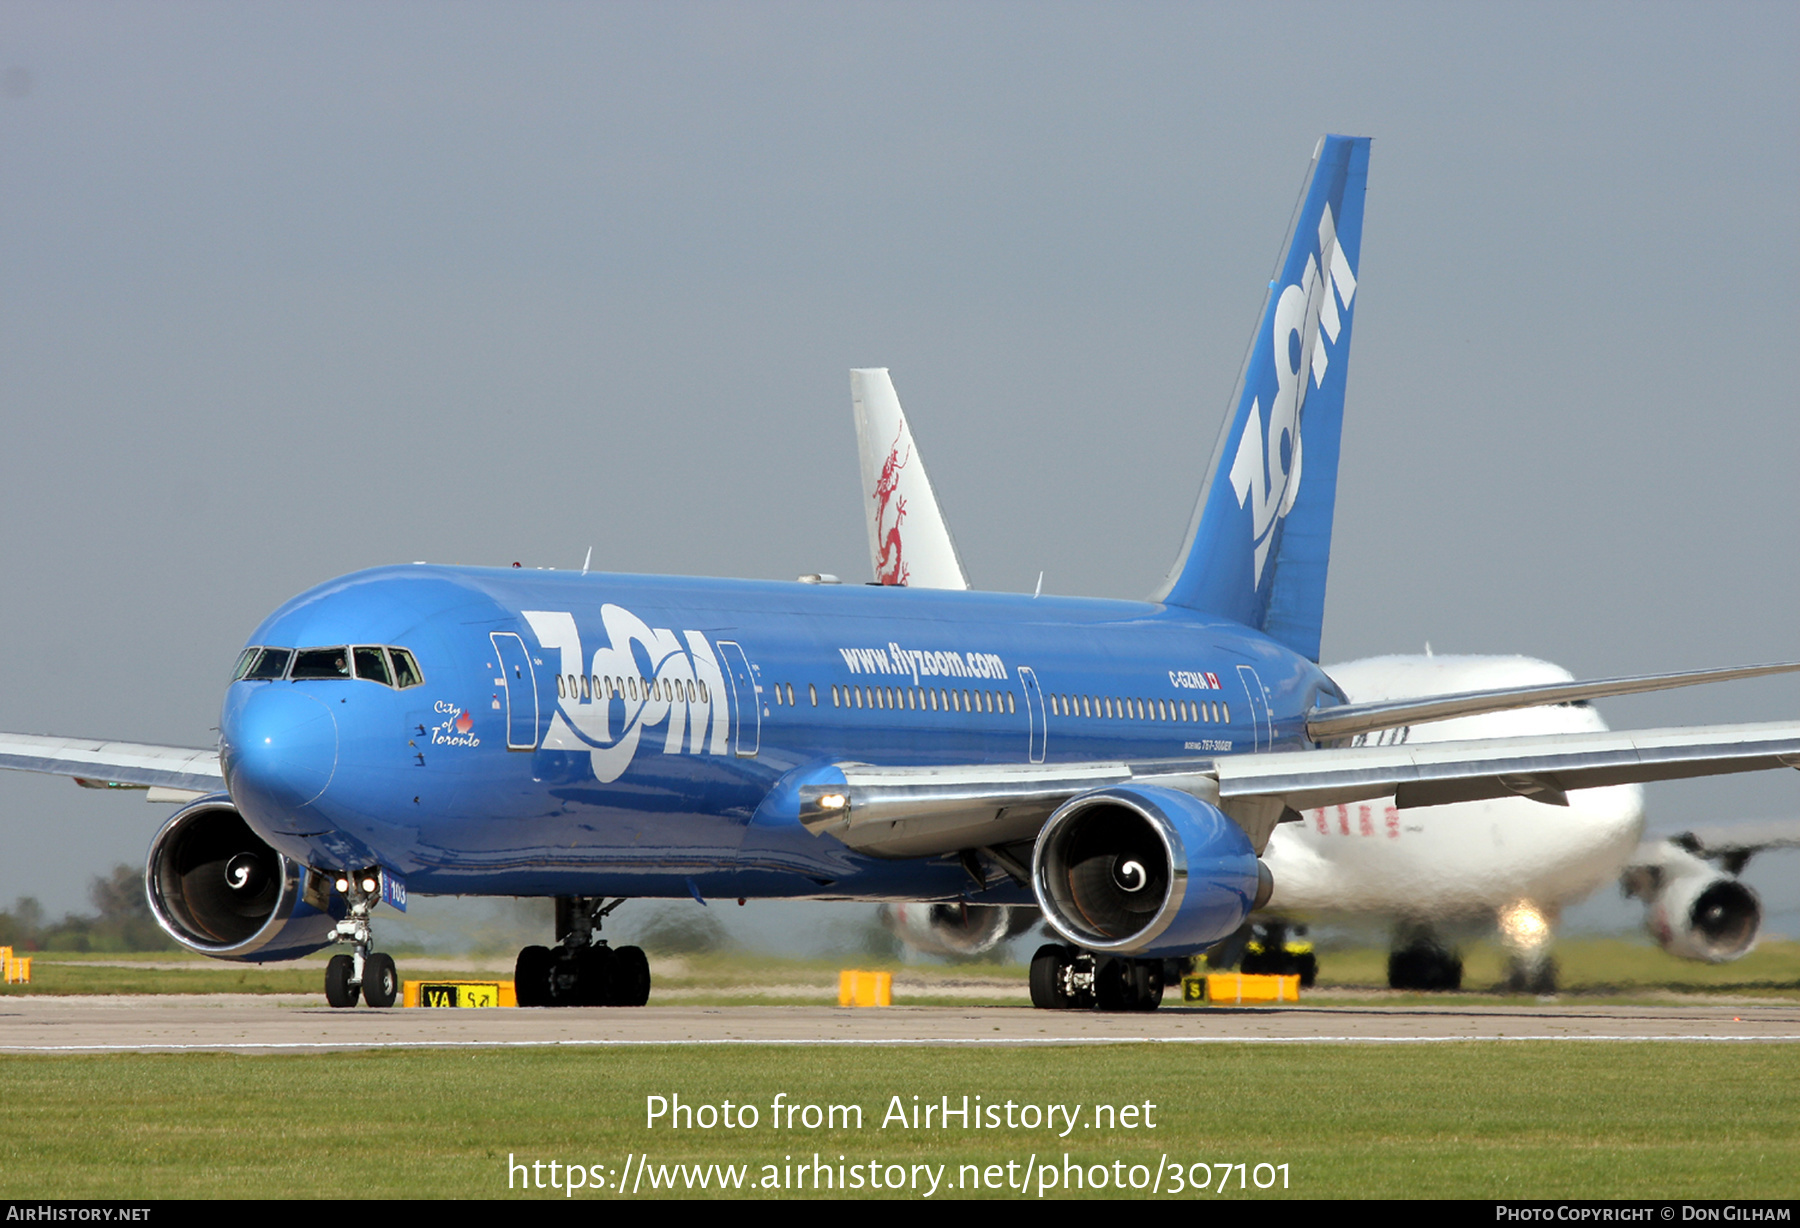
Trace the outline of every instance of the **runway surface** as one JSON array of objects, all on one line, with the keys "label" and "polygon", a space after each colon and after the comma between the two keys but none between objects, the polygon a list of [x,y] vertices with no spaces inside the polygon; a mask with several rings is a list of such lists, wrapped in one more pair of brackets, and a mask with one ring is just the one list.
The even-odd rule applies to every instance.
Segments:
[{"label": "runway surface", "polygon": [[1305,1005],[1266,1008],[1170,1007],[1146,1015],[1040,1011],[1013,1007],[897,1007],[859,1010],[822,1006],[657,1006],[638,1008],[335,1010],[320,1005],[314,996],[197,995],[19,997],[0,999],[0,1054],[216,1051],[283,1053],[422,1047],[565,1047],[695,1044],[1001,1046],[1130,1043],[1164,1044],[1271,1043],[1417,1044],[1454,1041],[1605,1040],[1765,1043],[1800,1042],[1800,1006],[1745,1002],[1631,1006],[1564,1005],[1388,1007]]}]

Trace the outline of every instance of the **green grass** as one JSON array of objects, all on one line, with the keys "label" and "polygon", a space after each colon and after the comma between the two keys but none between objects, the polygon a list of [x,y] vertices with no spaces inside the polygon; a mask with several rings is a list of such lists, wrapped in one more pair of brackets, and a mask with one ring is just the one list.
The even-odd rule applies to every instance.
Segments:
[{"label": "green grass", "polygon": [[[1431,1046],[1148,1046],[1002,1050],[715,1048],[391,1052],[294,1057],[132,1055],[0,1058],[0,1196],[12,1198],[253,1197],[508,1197],[508,1157],[620,1169],[629,1154],[649,1154],[652,1163],[748,1164],[754,1181],[765,1164],[818,1154],[852,1164],[946,1164],[952,1182],[960,1165],[1072,1159],[1085,1163],[1287,1163],[1291,1197],[1792,1197],[1800,1170],[1800,1091],[1793,1045],[1457,1043]],[[890,1096],[1043,1103],[1155,1103],[1155,1129],[1077,1130],[1065,1141],[1047,1130],[927,1131],[879,1127]],[[678,1094],[690,1101],[761,1105],[758,1129],[696,1131],[645,1128],[646,1096]],[[778,1091],[803,1103],[861,1104],[862,1130],[773,1131],[767,1107]]]},{"label": "green grass", "polygon": [[[1604,1004],[1637,1001],[1667,1001],[1670,996],[1727,995],[1800,1002],[1800,942],[1770,939],[1741,961],[1713,966],[1679,959],[1643,942],[1615,939],[1580,939],[1557,944],[1563,1002]],[[159,953],[148,955],[34,955],[34,979],[30,986],[0,986],[0,995],[33,994],[320,993],[325,955],[280,968],[224,963],[181,954]],[[802,960],[738,953],[690,956],[673,966],[659,962],[652,1004],[734,1005],[811,1004],[835,1001],[838,970],[850,960]],[[1495,942],[1466,946],[1464,988],[1461,994],[1394,994],[1385,989],[1386,952],[1375,948],[1321,949],[1319,987],[1335,989],[1331,1002],[1403,1005],[1453,1002],[1517,1004],[1533,1000],[1495,992],[1504,974],[1504,954]],[[930,984],[952,980],[985,982],[994,988],[990,995],[975,998],[903,986],[895,997],[903,1004],[960,1006],[1016,1004],[1022,1000],[1027,970],[1023,963],[996,964],[887,966],[901,976],[924,976]],[[403,977],[489,978],[509,973],[410,970],[404,957],[400,966]]]},{"label": "green grass", "polygon": [[[1612,938],[1585,938],[1558,943],[1554,951],[1562,996],[1573,1001],[1625,1001],[1649,996],[1722,994],[1800,1000],[1800,941],[1768,939],[1746,957],[1732,963],[1706,964],[1677,958],[1646,942]],[[1339,988],[1385,989],[1387,953],[1376,948],[1321,949],[1319,985]],[[1506,974],[1506,956],[1497,942],[1487,941],[1464,946],[1463,998],[1486,996],[1517,1002],[1519,998],[1495,993]],[[1406,1001],[1442,1001],[1443,994],[1408,995]]]}]

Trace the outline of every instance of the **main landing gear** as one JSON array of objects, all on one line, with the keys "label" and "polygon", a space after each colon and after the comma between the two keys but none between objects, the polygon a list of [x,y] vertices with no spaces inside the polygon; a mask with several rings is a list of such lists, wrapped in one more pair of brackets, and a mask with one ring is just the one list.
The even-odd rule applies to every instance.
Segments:
[{"label": "main landing gear", "polygon": [[1460,989],[1464,968],[1460,956],[1428,928],[1407,927],[1399,934],[1388,960],[1388,980],[1390,988],[1399,990],[1452,991]]},{"label": "main landing gear", "polygon": [[370,1008],[392,1007],[400,994],[400,981],[394,960],[388,954],[371,951],[372,933],[369,921],[370,912],[379,899],[379,871],[371,869],[337,876],[332,885],[349,900],[349,915],[336,926],[333,942],[352,944],[353,954],[337,954],[326,963],[325,994],[328,1004],[335,1008],[354,1006],[359,995]]},{"label": "main landing gear", "polygon": [[1045,1009],[1096,1009],[1108,1011],[1152,1011],[1160,1005],[1164,988],[1164,965],[1161,959],[1144,960],[1098,955],[1064,945],[1047,944],[1039,948],[1031,962],[1030,985],[1033,1006]]},{"label": "main landing gear", "polygon": [[604,897],[556,897],[557,947],[529,946],[520,951],[515,968],[515,990],[519,1006],[642,1006],[647,1002],[652,978],[644,951],[634,945],[613,949],[598,935],[604,918],[625,901],[622,897],[606,904]]}]

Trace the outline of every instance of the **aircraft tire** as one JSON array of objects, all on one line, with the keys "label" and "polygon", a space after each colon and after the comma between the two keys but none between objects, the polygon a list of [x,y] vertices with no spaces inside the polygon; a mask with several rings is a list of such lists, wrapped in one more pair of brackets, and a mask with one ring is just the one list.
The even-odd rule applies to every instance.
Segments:
[{"label": "aircraft tire", "polygon": [[1436,992],[1458,990],[1461,985],[1463,966],[1459,956],[1436,945],[1420,944],[1393,951],[1389,959],[1388,976],[1390,988]]},{"label": "aircraft tire", "polygon": [[1063,988],[1063,973],[1069,961],[1067,948],[1056,944],[1045,944],[1034,954],[1030,967],[1030,989],[1033,1006],[1042,1009],[1070,1009],[1074,1004]]},{"label": "aircraft tire", "polygon": [[611,1005],[633,1007],[646,1005],[651,987],[651,975],[646,955],[640,947],[626,946],[616,950],[610,1001]]},{"label": "aircraft tire", "polygon": [[334,955],[328,962],[325,974],[325,994],[328,1004],[335,1008],[353,1007],[357,1000],[357,987],[353,984],[354,962],[348,954]]},{"label": "aircraft tire", "polygon": [[1095,1008],[1102,1011],[1115,1012],[1137,1009],[1136,1004],[1134,969],[1133,961],[1123,959],[1099,957],[1096,961],[1093,995]]},{"label": "aircraft tire", "polygon": [[1148,1012],[1159,1008],[1163,997],[1165,984],[1160,960],[1137,960],[1130,963],[1128,977],[1130,989],[1130,1004],[1129,1009]]},{"label": "aircraft tire", "polygon": [[393,1006],[399,995],[400,984],[395,963],[391,956],[384,953],[372,953],[366,960],[361,990],[364,1002],[372,1008],[388,1008]]},{"label": "aircraft tire", "polygon": [[611,948],[603,946],[589,946],[572,953],[575,964],[575,982],[565,1001],[559,1001],[557,1005],[603,1006],[611,1004],[616,978],[616,957]]},{"label": "aircraft tire", "polygon": [[551,1006],[549,987],[551,968],[551,954],[547,947],[539,946],[530,946],[521,950],[515,965],[515,995],[519,1006]]},{"label": "aircraft tire", "polygon": [[1533,966],[1520,961],[1513,961],[1510,967],[1507,980],[1502,987],[1504,992],[1542,996],[1554,995],[1557,991],[1558,970],[1554,959],[1545,959]]}]

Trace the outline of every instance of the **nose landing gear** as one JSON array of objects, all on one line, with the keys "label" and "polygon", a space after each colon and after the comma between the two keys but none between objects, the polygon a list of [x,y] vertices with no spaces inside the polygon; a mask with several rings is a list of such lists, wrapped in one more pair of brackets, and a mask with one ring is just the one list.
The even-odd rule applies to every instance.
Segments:
[{"label": "nose landing gear", "polygon": [[557,947],[530,946],[520,951],[515,968],[515,989],[519,1006],[644,1006],[652,983],[646,955],[636,946],[613,948],[598,936],[604,918],[625,901],[622,897],[606,904],[604,897],[556,897]]},{"label": "nose landing gear", "polygon": [[400,982],[394,960],[385,953],[371,952],[372,932],[369,920],[370,912],[379,899],[379,870],[369,870],[336,876],[333,886],[349,900],[349,915],[335,926],[334,942],[352,944],[353,953],[335,955],[328,961],[325,977],[325,994],[328,1004],[334,1008],[353,1007],[359,995],[370,1008],[392,1007],[399,996]]}]

